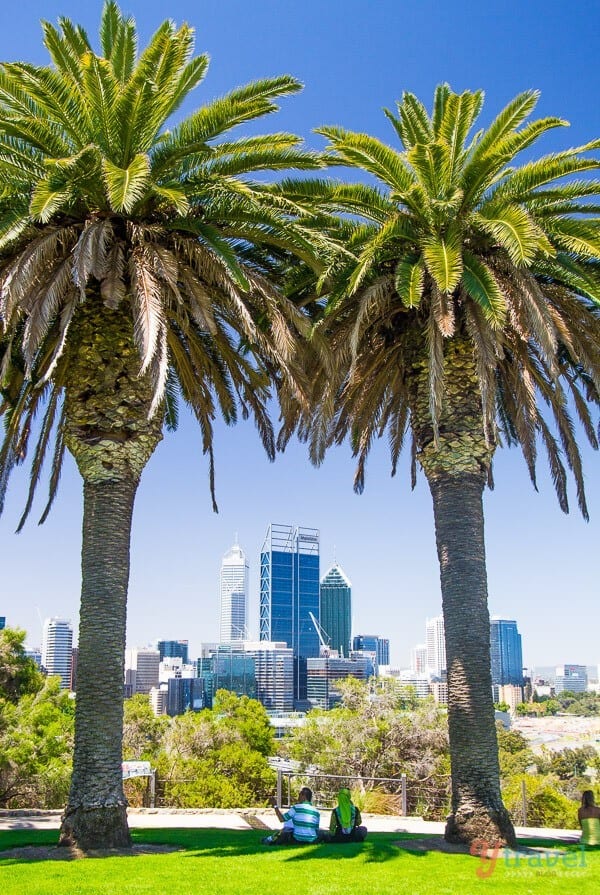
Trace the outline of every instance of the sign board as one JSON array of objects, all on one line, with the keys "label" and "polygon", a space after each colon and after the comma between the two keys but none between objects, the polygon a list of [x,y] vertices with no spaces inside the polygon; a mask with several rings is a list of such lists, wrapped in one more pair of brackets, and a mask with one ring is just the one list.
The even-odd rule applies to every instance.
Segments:
[{"label": "sign board", "polygon": [[151,776],[152,773],[150,761],[124,761],[122,764],[122,775],[124,780],[135,777],[146,776]]}]

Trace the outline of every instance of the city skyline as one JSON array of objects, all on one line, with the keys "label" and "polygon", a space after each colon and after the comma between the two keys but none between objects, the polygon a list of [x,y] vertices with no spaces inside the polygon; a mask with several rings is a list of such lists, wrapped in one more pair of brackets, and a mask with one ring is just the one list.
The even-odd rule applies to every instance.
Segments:
[{"label": "city skyline", "polygon": [[[374,444],[363,496],[352,493],[354,465],[348,445],[333,449],[320,469],[311,468],[305,447],[293,441],[272,466],[262,454],[252,422],[240,422],[234,430],[215,420],[216,489],[220,515],[211,514],[207,465],[196,426],[182,410],[179,432],[165,435],[142,478],[134,514],[128,616],[128,646],[150,643],[158,637],[188,637],[192,655],[201,642],[218,640],[218,583],[220,557],[236,529],[250,561],[250,634],[258,639],[259,554],[264,532],[271,519],[288,519],[320,528],[323,569],[338,559],[353,582],[353,630],[377,631],[390,639],[393,664],[408,666],[411,648],[422,641],[423,619],[442,612],[429,489],[422,475],[411,493],[408,455],[401,458],[396,479],[390,479],[387,444]],[[581,144],[600,135],[599,78],[595,32],[584,7],[534,0],[518,9],[466,3],[443,6],[426,0],[409,8],[387,0],[372,6],[369,41],[364,41],[364,6],[353,0],[323,4],[309,0],[288,16],[270,3],[230,3],[232,27],[224,26],[221,8],[209,3],[200,10],[191,0],[173,0],[167,12],[178,22],[186,20],[197,27],[197,52],[208,51],[213,59],[205,84],[191,98],[199,104],[251,79],[290,72],[307,83],[302,95],[282,101],[282,111],[260,125],[262,133],[289,130],[305,136],[310,147],[321,148],[324,141],[310,132],[314,126],[336,123],[392,142],[393,134],[381,111],[410,89],[429,106],[435,85],[448,80],[456,90],[485,88],[484,123],[523,89],[540,88],[539,115],[559,115],[572,123],[545,138],[543,152]],[[600,661],[595,625],[598,586],[595,553],[600,534],[600,472],[597,454],[581,446],[591,523],[585,524],[574,507],[568,517],[560,512],[543,456],[539,458],[538,493],[531,486],[524,461],[516,450],[498,450],[494,464],[495,490],[484,493],[490,613],[518,619],[526,666],[551,666],[569,662],[592,665]],[[42,620],[51,616],[70,618],[76,631],[79,609],[82,486],[68,456],[54,508],[44,527],[35,526],[44,502],[44,481],[29,524],[18,537],[14,533],[27,496],[28,469],[15,470],[0,523],[0,549],[6,624],[27,629],[30,646],[40,645]],[[45,62],[39,18],[55,21],[60,14],[82,23],[96,40],[101,1],[33,0],[0,9],[0,59]],[[122,6],[136,17],[144,38],[166,17],[163,4],[130,0]],[[509,27],[511,42],[497,39]]]}]

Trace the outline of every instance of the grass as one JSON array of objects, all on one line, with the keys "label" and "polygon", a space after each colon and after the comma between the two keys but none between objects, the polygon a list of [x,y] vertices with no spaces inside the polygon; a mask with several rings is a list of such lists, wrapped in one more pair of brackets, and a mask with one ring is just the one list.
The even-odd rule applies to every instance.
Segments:
[{"label": "grass", "polygon": [[[547,841],[543,843],[551,852],[521,856],[517,867],[515,855],[498,859],[493,869],[491,863],[468,855],[443,854],[433,850],[414,854],[393,844],[410,836],[385,833],[371,834],[364,844],[269,848],[261,844],[262,831],[165,829],[132,831],[136,844],[153,843],[177,845],[181,850],[176,852],[72,861],[34,860],[2,855],[2,850],[29,845],[51,845],[57,842],[57,832],[26,830],[0,832],[0,895],[144,895],[281,895],[292,892],[296,895],[448,895],[480,893],[522,895],[560,895],[575,891],[580,895],[596,895],[600,873],[600,852],[581,851],[578,846]],[[482,879],[477,870],[488,875]]]}]

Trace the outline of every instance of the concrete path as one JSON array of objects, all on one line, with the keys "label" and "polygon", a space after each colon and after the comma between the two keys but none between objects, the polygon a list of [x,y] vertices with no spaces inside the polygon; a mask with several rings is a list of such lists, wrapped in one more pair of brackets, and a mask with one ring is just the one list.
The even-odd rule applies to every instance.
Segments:
[{"label": "concrete path", "polygon": [[[255,809],[224,810],[212,809],[128,809],[129,828],[190,828],[203,829],[212,828],[238,830],[257,829],[272,830],[280,827],[272,809]],[[364,823],[370,831],[419,834],[425,836],[442,835],[445,823],[426,821],[418,817],[406,817],[363,814]],[[53,830],[60,828],[61,811],[0,810],[0,830]],[[518,837],[558,839],[575,842],[580,838],[580,832],[576,830],[516,827]],[[321,827],[327,829],[329,822],[329,811],[321,811]]]}]

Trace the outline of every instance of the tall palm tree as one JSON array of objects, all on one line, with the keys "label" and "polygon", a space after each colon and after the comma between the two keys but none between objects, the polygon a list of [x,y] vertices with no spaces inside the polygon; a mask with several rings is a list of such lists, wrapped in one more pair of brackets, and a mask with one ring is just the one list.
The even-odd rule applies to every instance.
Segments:
[{"label": "tall palm tree", "polygon": [[74,767],[68,806],[63,817],[61,841],[87,848],[126,846],[130,843],[121,778],[122,696],[131,517],[141,473],[167,428],[176,428],[178,399],[190,408],[200,427],[214,501],[212,438],[214,417],[220,412],[227,424],[252,413],[265,449],[272,459],[275,443],[267,408],[273,382],[281,401],[302,400],[305,390],[297,350],[307,327],[303,314],[278,294],[269,277],[275,256],[290,251],[312,264],[315,239],[292,220],[290,204],[275,199],[244,174],[288,168],[315,168],[319,159],[301,150],[299,138],[287,133],[231,138],[231,129],[277,110],[275,99],[299,91],[301,84],[288,76],[254,82],[200,108],[167,130],[166,123],[205,76],[209,58],[193,55],[193,30],[166,20],[138,56],[135,23],[107,1],[100,22],[101,53],[95,53],[84,30],[66,19],[43,26],[51,66],[5,63],[0,66],[0,409],[6,426],[0,452],[0,504],[12,466],[23,462],[32,442],[31,487],[19,529],[27,518],[46,453],[52,454],[47,514],[55,495],[65,449],[72,453],[84,483],[82,581]]},{"label": "tall palm tree", "polygon": [[599,180],[563,178],[600,168],[600,162],[584,154],[600,146],[600,141],[516,165],[514,158],[562,120],[550,117],[525,123],[536,105],[537,93],[531,90],[516,97],[486,129],[470,135],[483,103],[482,92],[453,93],[447,85],[437,88],[431,116],[413,94],[404,94],[396,115],[386,112],[402,145],[398,151],[369,136],[329,126],[318,131],[328,138],[332,162],[361,169],[378,180],[377,186],[313,181],[274,186],[320,207],[317,227],[341,233],[353,257],[339,254],[320,280],[327,293],[327,309],[318,326],[329,334],[336,364],[315,377],[319,406],[309,415],[289,421],[283,441],[297,422],[302,435],[310,440],[313,461],[320,462],[328,445],[349,437],[358,463],[354,488],[363,490],[365,463],[375,437],[389,436],[393,474],[407,434],[412,436],[412,486],[419,463],[432,493],[443,602],[448,670],[448,704],[452,781],[452,812],[445,832],[449,840],[514,842],[514,830],[501,798],[492,695],[482,494],[486,483],[492,484],[492,458],[499,445],[520,445],[535,487],[536,449],[544,445],[561,508],[568,511],[565,460],[574,475],[580,509],[587,519],[580,455],[572,415],[578,415],[582,433],[596,449],[599,440],[592,417],[600,402],[600,240]]}]

